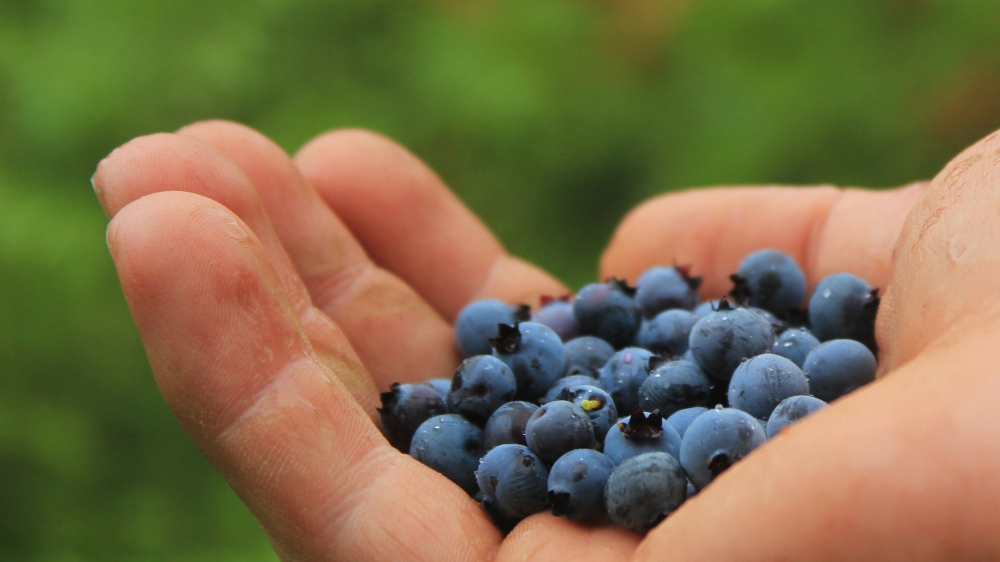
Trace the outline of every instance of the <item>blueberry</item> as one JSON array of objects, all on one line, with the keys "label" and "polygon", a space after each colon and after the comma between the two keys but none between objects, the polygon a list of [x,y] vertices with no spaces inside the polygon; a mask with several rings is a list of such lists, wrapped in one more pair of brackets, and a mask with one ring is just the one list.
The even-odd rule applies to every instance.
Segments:
[{"label": "blueberry", "polygon": [[687,361],[681,360],[663,363],[651,371],[638,390],[638,405],[645,411],[659,410],[661,415],[668,416],[679,410],[692,407],[707,405],[713,385],[711,381],[697,365]]},{"label": "blueberry", "polygon": [[453,377],[450,391],[447,397],[447,405],[450,412],[460,414],[473,422],[484,423],[498,407],[513,399],[517,388],[515,378],[509,367],[497,358],[487,355],[481,355],[464,360]]},{"label": "blueberry", "polygon": [[555,299],[542,297],[542,307],[532,316],[531,321],[545,325],[555,331],[564,342],[571,340],[580,333],[573,312],[573,306],[568,297]]},{"label": "blueberry", "polygon": [[809,382],[801,369],[788,359],[774,354],[767,353],[752,358],[738,366],[731,380],[728,390],[729,406],[747,412],[759,420],[766,421],[776,406],[788,397],[809,394],[810,388]]},{"label": "blueberry", "polygon": [[680,460],[692,484],[699,490],[708,485],[713,479],[766,441],[765,429],[754,417],[740,410],[729,408],[716,408],[703,413],[694,419],[687,429],[681,445]]},{"label": "blueberry", "polygon": [[489,450],[503,444],[515,444],[526,445],[525,428],[528,420],[534,412],[538,409],[537,405],[521,401],[513,401],[500,406],[490,417],[487,421],[484,430],[485,448]]},{"label": "blueberry", "polygon": [[606,435],[611,426],[617,422],[617,411],[614,402],[608,393],[594,385],[578,385],[567,388],[558,396],[558,400],[567,400],[581,407],[587,414],[594,426],[594,433],[597,441],[603,443]]},{"label": "blueberry", "polygon": [[663,453],[652,452],[633,457],[616,466],[608,480],[605,490],[605,495],[608,514],[615,523],[635,532],[645,532],[654,527],[684,502],[687,494],[687,481],[681,465],[673,456]]},{"label": "blueberry", "polygon": [[693,309],[698,302],[697,288],[701,285],[702,278],[690,276],[688,267],[667,267],[657,266],[647,270],[637,279],[635,299],[644,317],[652,318],[662,311],[674,308],[689,310]]},{"label": "blueberry", "polygon": [[604,453],[617,465],[621,463],[626,459],[648,452],[663,452],[679,458],[681,439],[679,435],[671,425],[664,422],[658,412],[646,414],[636,407],[631,415],[621,419],[616,425],[612,426],[605,437],[604,446]]},{"label": "blueberry", "polygon": [[596,378],[599,369],[605,365],[615,352],[614,348],[605,341],[593,336],[581,336],[564,343],[565,375],[583,374]]},{"label": "blueberry", "polygon": [[569,520],[600,520],[605,514],[604,490],[614,465],[603,453],[590,449],[578,449],[566,453],[553,464],[549,473],[547,498],[552,507],[553,516],[566,515]]},{"label": "blueberry", "polygon": [[499,331],[498,336],[490,340],[494,347],[493,356],[504,362],[512,371],[517,382],[517,397],[521,400],[537,401],[562,375],[564,367],[564,359],[562,343],[557,334],[546,326],[532,322],[524,322],[512,327],[502,324],[498,326]]},{"label": "blueberry", "polygon": [[692,407],[675,412],[666,419],[667,423],[675,428],[682,439],[690,423],[699,415],[709,410],[703,407]]},{"label": "blueberry", "polygon": [[874,332],[875,319],[880,301],[877,290],[861,279],[848,273],[837,273],[824,278],[817,286],[809,302],[809,319],[813,335],[822,342],[834,339],[853,339],[861,342],[875,353],[876,347]]},{"label": "blueberry", "polygon": [[815,347],[819,345],[819,340],[814,336],[806,328],[789,328],[782,332],[777,339],[774,348],[773,353],[786,358],[790,360],[801,368],[804,364],[806,357]]},{"label": "blueberry", "polygon": [[441,378],[428,380],[424,383],[437,391],[445,400],[452,384],[452,379]]},{"label": "blueberry", "polygon": [[697,494],[697,490],[692,483],[688,479],[686,486],[686,498],[689,499]]},{"label": "blueberry", "polygon": [[412,457],[450,479],[473,496],[477,489],[475,473],[479,460],[485,452],[482,430],[461,416],[454,414],[445,414],[430,418],[421,424],[413,437],[409,451]]},{"label": "blueberry", "polygon": [[597,336],[617,349],[631,344],[634,340],[641,323],[641,313],[634,299],[635,290],[622,281],[612,278],[608,283],[587,285],[580,290],[573,304],[574,315],[581,334]]},{"label": "blueberry", "polygon": [[692,312],[699,320],[712,312],[717,311],[721,301],[722,300],[718,299],[714,300],[705,301],[696,306]]},{"label": "blueberry", "polygon": [[707,375],[718,381],[728,381],[739,364],[745,359],[771,351],[774,341],[774,334],[769,324],[758,315],[744,308],[731,308],[727,301],[723,300],[719,306],[719,310],[711,313],[699,320],[692,329],[689,342],[694,360]]},{"label": "blueberry", "polygon": [[630,412],[638,403],[638,389],[648,376],[651,366],[649,362],[653,362],[652,368],[660,361],[659,357],[644,349],[632,347],[619,350],[598,373],[598,377],[603,387],[612,397],[619,412]]},{"label": "blueberry", "polygon": [[525,429],[527,446],[536,455],[547,463],[552,463],[568,451],[583,448],[594,448],[598,445],[594,435],[594,427],[587,413],[579,406],[569,401],[557,400],[541,406],[529,419]]},{"label": "blueberry", "polygon": [[430,418],[447,412],[443,397],[430,387],[422,384],[402,384],[394,383],[389,392],[381,393],[382,407],[377,409],[380,415],[384,434],[392,445],[401,451],[408,453],[412,437],[422,423]]},{"label": "blueberry", "polygon": [[487,299],[472,302],[463,308],[455,320],[454,329],[455,342],[462,356],[467,357],[478,355],[490,354],[492,350],[489,339],[496,336],[498,324],[513,325],[520,321],[528,320],[530,316],[529,308],[524,305],[512,306],[495,299]]},{"label": "blueberry", "polygon": [[781,318],[788,318],[789,312],[801,308],[806,294],[806,276],[793,258],[779,251],[771,249],[764,249],[752,253],[743,259],[736,274],[730,276],[735,286],[731,294],[738,300],[747,297],[749,306],[764,309]]},{"label": "blueberry", "polygon": [[768,311],[760,308],[752,307],[748,307],[747,309],[756,314],[770,326],[775,336],[781,333],[787,328],[787,324]]},{"label": "blueberry", "polygon": [[650,320],[643,322],[636,340],[637,346],[651,351],[665,357],[678,357],[684,354],[688,349],[690,331],[698,319],[694,314],[686,310],[672,309],[660,313]]},{"label": "blueberry", "polygon": [[846,339],[839,339],[825,342],[816,347],[807,357],[803,369],[807,377],[812,395],[828,403],[874,380],[877,366],[876,358],[869,349],[857,341]]},{"label": "blueberry", "polygon": [[577,374],[564,377],[560,379],[548,390],[543,398],[539,402],[541,405],[558,399],[563,390],[573,386],[583,385],[594,386],[601,388],[601,384],[599,380],[582,374]]},{"label": "blueberry", "polygon": [[548,472],[543,462],[523,445],[503,444],[489,451],[479,463],[475,478],[484,497],[483,504],[487,511],[497,519],[519,520],[543,510],[547,507],[547,488]]},{"label": "blueberry", "polygon": [[781,432],[782,429],[827,406],[826,402],[812,396],[793,396],[784,400],[776,407],[768,420],[765,429],[768,440]]}]

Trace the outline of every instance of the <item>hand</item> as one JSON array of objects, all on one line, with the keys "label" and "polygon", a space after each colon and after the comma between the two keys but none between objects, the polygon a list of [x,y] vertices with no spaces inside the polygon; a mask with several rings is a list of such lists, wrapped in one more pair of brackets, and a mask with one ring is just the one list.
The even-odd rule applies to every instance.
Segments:
[{"label": "hand", "polygon": [[237,125],[215,122],[134,140],[105,158],[94,177],[94,187],[110,218],[107,241],[160,388],[182,425],[255,514],[283,560],[440,560],[618,558],[645,560],[923,560],[990,559],[1000,556],[1000,427],[992,414],[1000,389],[993,356],[1000,334],[993,282],[1000,270],[996,209],[1000,209],[1000,138],[996,135],[967,150],[930,184],[884,193],[827,188],[706,190],[662,197],[640,207],[622,224],[602,262],[601,275],[635,275],[655,263],[691,263],[707,277],[702,296],[719,296],[740,258],[758,247],[777,247],[801,261],[812,285],[829,272],[849,270],[888,290],[878,321],[882,378],[798,425],[735,466],[643,539],[613,526],[589,527],[541,513],[526,520],[504,541],[476,504],[451,482],[388,446],[372,421],[378,393],[391,383],[449,376],[456,363],[449,324],[465,301],[492,296],[515,303],[566,290],[541,271],[508,256],[492,236],[421,163],[394,144],[365,132],[337,132],[314,140],[292,160],[262,136]]}]

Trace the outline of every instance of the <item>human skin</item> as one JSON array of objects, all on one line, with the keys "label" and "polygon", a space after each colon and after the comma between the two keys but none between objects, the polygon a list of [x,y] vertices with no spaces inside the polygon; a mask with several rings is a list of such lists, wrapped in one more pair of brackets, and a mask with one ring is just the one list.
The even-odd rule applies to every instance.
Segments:
[{"label": "human skin", "polygon": [[652,264],[689,263],[703,276],[702,298],[717,297],[729,289],[727,277],[752,250],[768,247],[786,252],[802,264],[811,288],[825,275],[846,270],[885,290],[876,330],[880,349],[879,379],[804,420],[730,469],[644,537],[610,526],[581,525],[542,512],[525,520],[504,540],[475,502],[445,478],[389,446],[377,428],[374,408],[388,384],[448,376],[458,363],[449,325],[463,304],[478,297],[536,303],[538,295],[566,293],[559,281],[512,256],[420,161],[387,139],[362,131],[337,131],[314,139],[292,159],[262,135],[234,123],[207,122],[129,142],[100,163],[92,184],[110,220],[106,239],[158,385],[184,429],[248,505],[283,560],[486,560],[613,559],[689,561],[1000,560],[1000,427],[994,415],[1000,395],[1000,301],[994,280],[1000,278],[1000,132],[960,153],[933,181],[884,192],[832,188],[728,187],[665,195],[643,204],[625,218],[601,260],[600,276],[634,279]]}]

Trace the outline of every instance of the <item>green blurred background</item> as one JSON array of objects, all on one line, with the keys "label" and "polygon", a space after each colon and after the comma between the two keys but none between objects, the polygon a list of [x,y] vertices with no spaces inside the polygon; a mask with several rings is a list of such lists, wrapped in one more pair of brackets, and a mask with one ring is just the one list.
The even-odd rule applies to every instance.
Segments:
[{"label": "green blurred background", "polygon": [[293,151],[322,130],[348,126],[368,127],[394,137],[432,165],[515,253],[542,264],[575,287],[593,279],[600,250],[625,210],[652,194],[692,186],[723,183],[780,182],[889,186],[932,176],[954,153],[1000,125],[1000,3],[990,0],[710,1],[598,0],[461,1],[176,0],[161,3],[88,0],[0,0],[0,412],[0,560],[275,560],[252,517],[180,430],[158,394],[103,242],[105,221],[87,182],[99,158],[129,138],[216,116],[247,122]]}]

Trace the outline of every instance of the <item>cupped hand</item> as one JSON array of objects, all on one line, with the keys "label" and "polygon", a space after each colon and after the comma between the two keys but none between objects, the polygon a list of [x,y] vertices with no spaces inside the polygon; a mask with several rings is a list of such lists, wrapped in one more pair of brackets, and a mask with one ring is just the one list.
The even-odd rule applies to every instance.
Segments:
[{"label": "cupped hand", "polygon": [[780,248],[801,262],[812,286],[827,273],[850,271],[887,290],[877,325],[881,378],[794,427],[729,470],[644,538],[611,526],[583,526],[543,513],[526,519],[504,540],[477,504],[451,482],[386,444],[374,422],[378,395],[392,383],[450,376],[457,362],[449,324],[466,301],[490,297],[521,303],[566,290],[545,273],[508,255],[483,225],[418,160],[393,143],[370,133],[344,130],[315,139],[291,159],[263,136],[237,124],[210,122],[131,141],[102,161],[92,182],[110,221],[106,238],[160,389],[184,428],[251,509],[283,560],[536,560],[608,557],[642,560],[981,560],[1000,558],[1000,427],[992,413],[1000,394],[996,352],[1000,339],[1000,305],[993,282],[1000,274],[1000,137],[996,134],[965,151],[931,182],[885,192],[815,188],[724,188],[665,196],[646,203],[624,220],[601,263],[601,276],[634,277],[655,263],[691,263],[706,279],[702,296],[719,297],[741,257],[760,247]]}]

